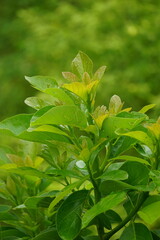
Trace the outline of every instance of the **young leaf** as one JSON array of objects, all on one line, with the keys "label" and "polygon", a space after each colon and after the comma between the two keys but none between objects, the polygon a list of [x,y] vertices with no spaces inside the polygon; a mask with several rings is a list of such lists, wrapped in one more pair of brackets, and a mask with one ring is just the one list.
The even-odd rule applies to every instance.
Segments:
[{"label": "young leaf", "polygon": [[113,95],[110,100],[109,107],[109,113],[112,114],[116,114],[121,111],[121,110],[123,106],[123,104],[119,96],[117,95]]},{"label": "young leaf", "polygon": [[145,225],[141,223],[132,223],[127,227],[126,227],[122,234],[120,238],[120,240],[128,240],[128,237],[131,240],[153,240],[151,233]]},{"label": "young leaf", "polygon": [[93,80],[101,80],[105,72],[106,68],[106,66],[101,66],[95,73],[93,77]]},{"label": "young leaf", "polygon": [[72,65],[73,73],[74,71],[76,75],[79,75],[77,76],[81,78],[83,77],[83,73],[86,72],[90,74],[92,77],[93,64],[92,60],[84,53],[80,51],[77,55],[72,62]]},{"label": "young leaf", "polygon": [[86,190],[81,190],[73,193],[65,200],[58,210],[57,215],[56,223],[59,236],[64,240],[73,240],[79,233],[81,229],[81,220],[82,208],[88,194],[88,191]]},{"label": "young leaf", "polygon": [[102,213],[108,210],[122,202],[125,198],[125,194],[124,192],[121,192],[117,193],[111,194],[106,197],[102,198],[101,200],[85,213],[82,219],[82,228],[88,227],[87,226],[92,219],[101,213]]},{"label": "young leaf", "polygon": [[156,106],[156,104],[150,104],[145,106],[138,112],[142,113],[145,113],[149,110]]},{"label": "young leaf", "polygon": [[25,101],[24,101],[26,105],[27,105],[37,110],[38,110],[45,107],[49,105],[52,105],[48,102],[47,102],[42,99],[38,97],[27,97],[29,98],[25,99]]},{"label": "young leaf", "polygon": [[85,114],[76,106],[56,106],[58,107],[54,107],[48,111],[36,120],[30,124],[33,126],[38,125],[49,124],[66,125],[73,126],[77,127],[84,128],[87,126],[87,120]]},{"label": "young leaf", "polygon": [[87,101],[88,96],[87,87],[83,82],[72,82],[74,83],[65,84],[64,83],[62,87],[70,91],[75,94],[81,98],[85,101]]},{"label": "young leaf", "polygon": [[48,88],[53,88],[57,86],[57,83],[54,78],[47,76],[35,76],[31,77],[25,76],[25,78],[32,86],[38,90],[43,91],[47,89]]},{"label": "young leaf", "polygon": [[71,72],[62,72],[63,77],[67,80],[73,82],[74,82],[79,80],[77,76]]}]

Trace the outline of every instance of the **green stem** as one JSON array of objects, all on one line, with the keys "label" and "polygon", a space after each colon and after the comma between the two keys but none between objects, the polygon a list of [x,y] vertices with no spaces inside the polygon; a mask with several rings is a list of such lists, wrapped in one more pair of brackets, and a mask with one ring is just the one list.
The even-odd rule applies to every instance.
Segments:
[{"label": "green stem", "polygon": [[[101,194],[98,187],[98,181],[97,183],[95,179],[94,179],[91,171],[89,165],[87,166],[90,177],[92,183],[94,188],[95,204],[99,202],[101,199]],[[100,239],[101,240],[103,240],[104,233],[104,229],[100,222],[100,221],[97,217],[97,224],[96,224],[98,235]]]},{"label": "green stem", "polygon": [[117,232],[122,228],[133,218],[140,208],[148,196],[150,194],[147,192],[142,192],[138,202],[135,207],[123,221],[109,232],[105,234],[103,238],[104,240],[108,240]]}]

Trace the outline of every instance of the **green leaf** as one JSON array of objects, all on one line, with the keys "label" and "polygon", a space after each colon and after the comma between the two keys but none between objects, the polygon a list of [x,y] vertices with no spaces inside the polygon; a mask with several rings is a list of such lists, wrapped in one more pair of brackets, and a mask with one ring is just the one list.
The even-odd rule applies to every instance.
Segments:
[{"label": "green leaf", "polygon": [[51,200],[52,198],[51,202],[55,196],[56,195],[58,191],[52,191],[50,192],[36,196],[30,197],[26,199],[24,203],[27,208],[31,209],[35,209],[40,205],[38,204],[44,200],[45,200],[45,201],[50,198]]},{"label": "green leaf", "polygon": [[114,157],[118,156],[124,152],[130,149],[136,142],[136,140],[132,138],[125,136],[120,136],[114,143],[110,145],[110,158],[114,158]]},{"label": "green leaf", "polygon": [[72,62],[72,68],[74,73],[78,75],[78,77],[82,78],[83,77],[83,73],[86,72],[90,74],[92,77],[93,64],[92,60],[84,53],[80,51],[77,55]]},{"label": "green leaf", "polygon": [[79,233],[81,229],[81,220],[82,208],[88,194],[88,191],[86,190],[81,190],[73,193],[65,200],[58,210],[57,215],[56,223],[59,236],[64,240],[73,240]]},{"label": "green leaf", "polygon": [[132,161],[142,163],[148,165],[150,165],[149,162],[141,158],[133,156],[125,155],[120,155],[122,156],[118,156],[114,158],[110,159],[109,160],[109,161],[120,160]]},{"label": "green leaf", "polygon": [[151,225],[155,223],[154,222],[160,218],[159,210],[160,208],[160,196],[156,195],[152,195],[154,196],[150,196],[144,203],[142,207],[138,213],[138,214],[146,223]]},{"label": "green leaf", "polygon": [[105,72],[106,68],[106,66],[101,66],[95,73],[93,77],[93,80],[101,80]]},{"label": "green leaf", "polygon": [[125,182],[134,186],[137,185],[147,185],[149,181],[149,170],[144,164],[137,162],[125,162],[121,167],[120,169],[125,171],[127,172],[129,176],[127,180],[125,180]]},{"label": "green leaf", "polygon": [[[60,129],[56,127],[49,125],[43,125],[38,127],[34,129],[33,130],[33,131],[40,132],[45,132],[58,134],[66,136],[69,138],[69,135]],[[29,130],[31,130],[30,128]]]},{"label": "green leaf", "polygon": [[57,194],[55,198],[51,203],[48,209],[48,214],[49,216],[53,214],[53,210],[56,204],[58,203],[65,197],[75,188],[79,186],[86,180],[87,180],[88,176],[85,176],[84,178],[69,185],[62,189],[62,191]]},{"label": "green leaf", "polygon": [[62,72],[63,77],[67,80],[72,82],[77,81],[79,80],[77,76],[71,72]]},{"label": "green leaf", "polygon": [[0,205],[0,214],[3,213],[8,212],[12,207],[13,206],[5,205]]},{"label": "green leaf", "polygon": [[104,197],[105,196],[108,195],[108,194],[117,192],[122,191],[131,190],[129,189],[133,190],[137,190],[136,186],[133,186],[127,183],[121,181],[115,180],[105,180],[107,181],[103,181],[100,185],[99,187],[100,191]]},{"label": "green leaf", "polygon": [[142,113],[145,113],[149,110],[156,106],[156,104],[150,104],[145,106],[138,112]]},{"label": "green leaf", "polygon": [[61,101],[61,102],[66,104],[67,105],[75,105],[73,100],[69,96],[62,88],[48,88],[50,89],[46,89],[44,92],[54,97],[55,98],[56,98]]},{"label": "green leaf", "polygon": [[17,136],[19,135],[24,131],[30,126],[30,121],[32,117],[32,114],[18,114],[20,115],[16,115],[12,117],[6,119],[1,122],[0,123],[0,132],[3,132],[7,134]]},{"label": "green leaf", "polygon": [[114,207],[120,203],[125,199],[125,194],[124,192],[121,192],[117,193],[111,194],[106,197],[102,198],[101,200],[85,213],[82,219],[82,228],[85,228],[89,224],[92,219],[101,213],[102,213]]},{"label": "green leaf", "polygon": [[30,240],[52,240],[50,239],[57,240],[61,240],[61,238],[59,237],[57,232],[56,229],[50,229],[46,230],[42,232],[35,237]]},{"label": "green leaf", "polygon": [[112,171],[107,171],[103,173],[105,174],[102,174],[99,178],[106,180],[124,180],[128,178],[128,173],[122,170],[114,170]]},{"label": "green leaf", "polygon": [[109,113],[112,114],[116,114],[121,111],[123,104],[119,96],[117,95],[113,95],[110,100],[109,105]]},{"label": "green leaf", "polygon": [[38,110],[49,105],[52,105],[50,103],[38,97],[27,97],[29,98],[25,99],[25,104],[37,110]]},{"label": "green leaf", "polygon": [[53,88],[57,86],[57,83],[54,78],[47,76],[35,76],[31,77],[25,76],[25,78],[32,86],[38,90],[43,91],[47,89],[48,88]]},{"label": "green leaf", "polygon": [[[144,120],[144,117],[140,118],[132,118],[116,117],[112,116],[114,117],[109,117],[104,120],[102,127],[102,136],[104,137],[115,138],[117,135],[117,133],[116,133],[118,129],[127,129],[131,130],[132,129],[140,123],[140,122]],[[120,135],[124,135],[128,136],[127,134],[122,134]]]},{"label": "green leaf", "polygon": [[152,150],[154,150],[154,145],[152,140],[148,135],[148,134],[142,131],[133,131],[129,132],[121,134],[121,135],[126,136],[132,137],[133,138],[141,142],[146,145]]},{"label": "green leaf", "polygon": [[10,147],[4,146],[0,146],[0,165],[6,163],[10,163],[10,161],[7,155],[8,154],[13,154],[14,152]]},{"label": "green leaf", "polygon": [[50,178],[50,177],[46,175],[46,174],[34,168],[30,167],[19,167],[17,168],[13,168],[7,169],[8,172],[15,173],[19,175],[23,175],[22,176],[26,175],[35,176],[41,178]]},{"label": "green leaf", "polygon": [[151,233],[146,226],[141,223],[133,223],[131,224],[127,227],[125,229],[122,234],[120,238],[120,240],[128,240],[128,237],[131,240],[153,240]]},{"label": "green leaf", "polygon": [[105,213],[107,217],[111,223],[119,223],[123,220],[122,219],[119,215],[119,214],[112,210],[107,210],[109,211],[105,211],[107,212]]},{"label": "green leaf", "polygon": [[1,239],[6,240],[12,239],[11,240],[14,238],[12,237],[17,237],[13,239],[17,239],[18,240],[19,238],[24,236],[24,233],[20,232],[19,230],[13,229],[9,229],[5,230],[1,230],[0,235]]},{"label": "green leaf", "polygon": [[58,107],[54,107],[45,113],[40,117],[38,119],[31,123],[32,126],[38,125],[49,124],[66,125],[73,126],[77,127],[84,128],[87,126],[87,120],[85,114],[76,106],[56,106]]}]

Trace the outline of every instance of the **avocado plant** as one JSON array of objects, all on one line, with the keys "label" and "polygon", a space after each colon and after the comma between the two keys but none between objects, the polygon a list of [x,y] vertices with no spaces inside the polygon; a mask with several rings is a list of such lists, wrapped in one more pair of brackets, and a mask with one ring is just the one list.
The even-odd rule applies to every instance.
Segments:
[{"label": "avocado plant", "polygon": [[62,72],[64,80],[59,83],[52,77],[44,76],[24,77],[28,82],[41,93],[36,96],[27,98],[24,102],[34,109],[34,113],[16,115],[0,122],[0,133],[17,138],[21,147],[12,149],[6,146],[0,146],[0,239],[7,240],[22,240],[26,239],[39,240],[106,240],[113,239],[126,240],[130,239],[139,240],[155,240],[160,239],[160,226],[158,222],[160,218],[160,125],[160,119],[156,120],[149,118],[146,112],[154,107],[154,104],[147,105],[137,112],[130,108],[123,108],[124,104],[118,95],[112,96],[108,105],[96,106],[96,96],[97,88],[106,68],[102,66],[93,74],[93,64],[90,58],[83,52],[79,52],[72,62],[72,72]]}]

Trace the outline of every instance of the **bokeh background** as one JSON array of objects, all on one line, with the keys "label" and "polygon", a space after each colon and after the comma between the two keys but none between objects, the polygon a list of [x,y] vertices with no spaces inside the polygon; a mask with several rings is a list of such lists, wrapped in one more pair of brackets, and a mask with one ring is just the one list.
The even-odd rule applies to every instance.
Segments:
[{"label": "bokeh background", "polygon": [[102,65],[107,65],[107,71],[100,86],[97,98],[97,103],[108,105],[109,98],[114,94],[118,94],[125,102],[125,106],[132,106],[135,110],[139,110],[145,104],[153,103],[157,104],[153,115],[158,116],[160,107],[160,0],[154,0],[63,0],[19,0],[15,1],[11,0],[1,0],[0,7],[0,118],[1,120],[14,114],[31,111],[24,103],[24,99],[37,93],[24,79],[24,75],[48,75],[53,76],[57,79],[61,79],[61,72],[70,70],[70,63],[79,50],[83,51],[91,57],[95,64],[95,69]]}]

